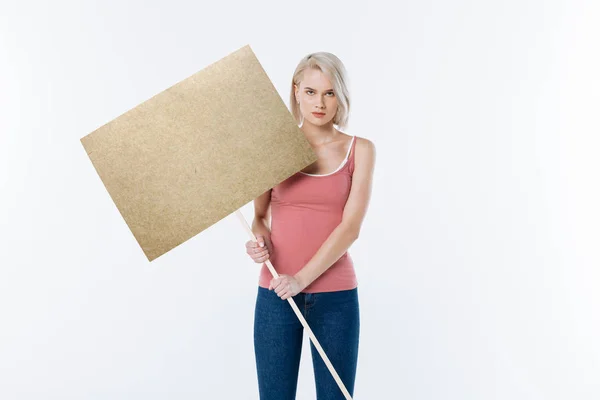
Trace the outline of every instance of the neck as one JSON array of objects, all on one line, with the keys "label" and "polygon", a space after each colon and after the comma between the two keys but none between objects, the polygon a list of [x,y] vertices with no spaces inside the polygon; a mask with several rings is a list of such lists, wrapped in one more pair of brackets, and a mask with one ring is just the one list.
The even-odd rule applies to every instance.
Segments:
[{"label": "neck", "polygon": [[324,125],[319,126],[310,123],[305,120],[300,128],[304,133],[306,137],[310,144],[314,146],[318,146],[329,143],[337,139],[340,133],[334,126],[332,121],[331,121]]}]

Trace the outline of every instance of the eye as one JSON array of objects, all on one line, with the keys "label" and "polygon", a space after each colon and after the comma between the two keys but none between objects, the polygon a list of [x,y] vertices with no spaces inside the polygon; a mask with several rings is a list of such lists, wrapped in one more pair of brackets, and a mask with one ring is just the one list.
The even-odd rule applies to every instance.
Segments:
[{"label": "eye", "polygon": [[307,90],[306,93],[313,92],[312,90]]},{"label": "eye", "polygon": [[331,97],[335,96],[334,95],[334,92],[329,92],[327,93],[333,95]]}]

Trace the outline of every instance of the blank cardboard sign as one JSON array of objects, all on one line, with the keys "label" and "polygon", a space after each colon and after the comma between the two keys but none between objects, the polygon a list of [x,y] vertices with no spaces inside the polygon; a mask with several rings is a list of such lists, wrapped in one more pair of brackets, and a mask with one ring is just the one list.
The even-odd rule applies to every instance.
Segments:
[{"label": "blank cardboard sign", "polygon": [[289,177],[317,160],[316,155],[249,46],[246,45],[137,106],[82,138],[81,142],[98,174],[118,209],[149,261],[153,260],[206,229]]}]

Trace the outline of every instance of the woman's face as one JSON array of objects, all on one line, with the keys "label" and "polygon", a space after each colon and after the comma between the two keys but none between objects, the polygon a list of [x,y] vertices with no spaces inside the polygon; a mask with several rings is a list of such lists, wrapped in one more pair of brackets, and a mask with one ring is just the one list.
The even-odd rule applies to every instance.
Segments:
[{"label": "woman's face", "polygon": [[[294,85],[295,89],[296,100],[299,104],[300,112],[304,118],[304,122],[308,122],[314,125],[322,126],[331,122],[336,114],[338,105],[336,97],[329,79],[319,70],[310,68],[304,71],[304,75],[299,85]],[[325,115],[316,115],[313,113],[321,113]]]}]

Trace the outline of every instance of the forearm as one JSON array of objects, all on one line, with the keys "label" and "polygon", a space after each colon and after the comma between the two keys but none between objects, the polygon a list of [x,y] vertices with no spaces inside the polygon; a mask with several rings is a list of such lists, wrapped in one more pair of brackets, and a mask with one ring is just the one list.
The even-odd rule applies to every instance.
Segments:
[{"label": "forearm", "polygon": [[256,216],[255,217],[252,224],[252,232],[256,235],[261,234],[264,236],[270,236],[270,229],[269,222],[266,216],[262,217]]},{"label": "forearm", "polygon": [[305,287],[308,286],[337,261],[349,248],[358,237],[358,232],[350,227],[340,223],[332,232],[307,264],[293,276]]}]

